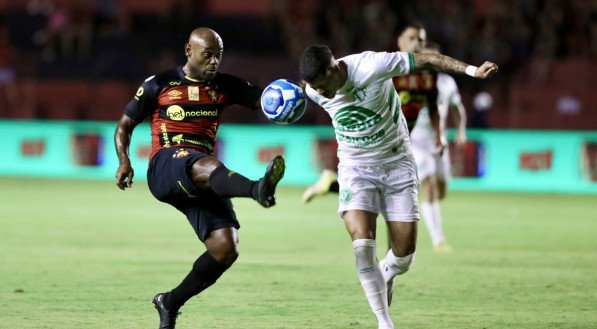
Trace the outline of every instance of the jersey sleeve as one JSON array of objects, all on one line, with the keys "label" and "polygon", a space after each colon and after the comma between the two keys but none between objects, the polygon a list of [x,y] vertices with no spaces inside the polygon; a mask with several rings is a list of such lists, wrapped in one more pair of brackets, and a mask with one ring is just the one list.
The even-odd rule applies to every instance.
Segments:
[{"label": "jersey sleeve", "polygon": [[133,99],[125,106],[125,114],[137,122],[142,122],[147,117],[153,114],[154,111],[157,110],[158,104],[157,96],[159,87],[155,80],[155,75],[146,79],[138,89]]},{"label": "jersey sleeve", "polygon": [[229,75],[225,75],[225,81],[224,79],[226,88],[230,93],[231,97],[231,103],[240,105],[248,108],[252,110],[256,110],[255,104],[261,96],[262,90],[260,87],[252,85],[247,81],[241,78]]},{"label": "jersey sleeve", "polygon": [[372,60],[375,65],[375,70],[379,72],[384,78],[388,78],[400,75],[404,75],[412,73],[414,70],[414,57],[412,53],[404,52],[378,52],[376,53],[372,53]]}]

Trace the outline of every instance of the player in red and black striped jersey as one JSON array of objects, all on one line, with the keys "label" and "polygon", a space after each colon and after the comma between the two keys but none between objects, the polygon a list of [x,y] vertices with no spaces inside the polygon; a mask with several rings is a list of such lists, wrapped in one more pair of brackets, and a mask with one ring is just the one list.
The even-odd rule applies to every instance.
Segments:
[{"label": "player in red and black striped jersey", "polygon": [[[428,109],[432,124],[435,131],[438,136],[437,142],[438,152],[442,151],[445,143],[440,139],[441,133],[440,134],[439,115],[437,104],[438,91],[437,88],[437,71],[431,70],[426,70],[407,75],[394,77],[393,82],[394,86],[400,97],[402,111],[405,117],[410,132],[412,132],[420,112],[426,108]],[[420,53],[425,37],[425,30],[419,25],[415,23],[409,23],[404,25],[397,37],[397,46],[400,51],[415,53]]]},{"label": "player in red and black striped jersey", "polygon": [[168,292],[157,294],[152,301],[160,316],[160,328],[174,328],[178,311],[185,302],[211,285],[234,263],[238,256],[238,233],[239,225],[230,198],[235,197],[251,197],[266,208],[275,205],[275,189],[284,174],[285,166],[282,156],[275,157],[267,167],[264,177],[257,181],[253,181],[229,169],[212,155],[222,112],[231,104],[238,104],[250,109],[260,109],[261,89],[240,78],[218,72],[223,50],[223,42],[216,32],[207,28],[197,28],[191,34],[185,48],[187,60],[185,65],[148,78],[138,89],[134,99],[130,101],[118,123],[114,138],[120,165],[116,173],[117,186],[123,190],[132,186],[133,171],[128,154],[131,135],[135,127],[144,120],[149,119],[151,124],[152,148],[147,175],[149,188],[156,199],[170,204],[185,214],[200,240],[205,244],[207,251],[195,261],[190,272],[177,287]]},{"label": "player in red and black striped jersey", "polygon": [[149,117],[151,121],[152,149],[150,159],[160,150],[171,147],[195,149],[209,155],[213,154],[216,138],[216,134],[219,127],[221,114],[227,107],[233,104],[238,104],[250,109],[260,108],[259,98],[262,90],[242,79],[231,75],[215,72],[211,80],[197,80],[186,75],[181,66],[171,70],[148,78],[139,88],[135,97],[126,107],[125,115],[135,121],[140,122]]}]

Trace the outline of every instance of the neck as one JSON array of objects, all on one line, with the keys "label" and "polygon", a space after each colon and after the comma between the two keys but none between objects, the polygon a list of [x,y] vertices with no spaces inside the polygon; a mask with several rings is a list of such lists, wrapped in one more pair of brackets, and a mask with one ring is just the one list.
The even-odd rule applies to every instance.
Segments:
[{"label": "neck", "polygon": [[193,71],[187,63],[182,69],[186,77],[194,80],[201,81],[205,79],[202,79],[194,72]]},{"label": "neck", "polygon": [[346,83],[348,78],[347,67],[346,63],[342,61],[341,60],[338,64],[339,70],[339,77],[340,87],[344,86]]}]

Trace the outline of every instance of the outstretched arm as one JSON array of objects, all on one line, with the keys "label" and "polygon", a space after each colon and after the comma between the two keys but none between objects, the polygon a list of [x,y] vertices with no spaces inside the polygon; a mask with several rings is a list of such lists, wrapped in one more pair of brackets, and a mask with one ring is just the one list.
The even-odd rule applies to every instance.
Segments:
[{"label": "outstretched arm", "polygon": [[134,175],[134,171],[130,163],[129,152],[129,147],[132,133],[137,123],[132,119],[126,115],[123,114],[120,119],[114,134],[114,140],[116,151],[119,161],[119,166],[116,173],[116,185],[122,190],[132,187],[132,179]]},{"label": "outstretched arm", "polygon": [[498,70],[498,66],[491,62],[487,61],[478,68],[448,56],[439,54],[429,53],[414,53],[415,67],[416,70],[427,70],[432,69],[438,71],[449,73],[466,74],[470,75],[476,78],[485,79],[494,75]]}]

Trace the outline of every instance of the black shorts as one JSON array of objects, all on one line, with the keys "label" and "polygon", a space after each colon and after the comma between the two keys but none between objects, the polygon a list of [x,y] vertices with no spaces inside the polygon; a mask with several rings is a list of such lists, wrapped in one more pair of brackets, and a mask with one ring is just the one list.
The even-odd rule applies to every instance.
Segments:
[{"label": "black shorts", "polygon": [[195,150],[182,148],[169,148],[158,151],[149,162],[147,175],[149,189],[156,199],[169,204],[185,214],[200,240],[204,241],[209,233],[215,230],[228,227],[240,228],[230,199],[218,196],[210,189],[205,190],[196,188],[190,177],[192,165],[198,160],[208,155]]}]

